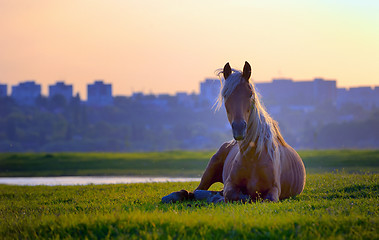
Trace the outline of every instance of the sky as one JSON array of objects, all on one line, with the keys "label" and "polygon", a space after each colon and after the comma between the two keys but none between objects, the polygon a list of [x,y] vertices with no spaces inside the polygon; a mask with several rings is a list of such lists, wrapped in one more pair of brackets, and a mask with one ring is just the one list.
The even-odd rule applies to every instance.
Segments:
[{"label": "sky", "polygon": [[152,1],[146,0],[11,0],[0,0],[0,83],[6,83],[10,93],[10,87],[26,80],[33,80],[42,85],[43,94],[47,94],[48,86],[62,79],[85,99],[87,85],[99,79],[113,84],[113,95],[129,95],[134,92],[154,93],[199,92],[199,83],[206,78],[216,78],[214,72],[229,62],[233,68],[241,69],[247,60],[253,67],[253,82],[267,82],[274,78],[291,78],[295,80],[311,80],[316,77],[337,80],[337,87],[379,86],[379,9],[379,1],[353,0],[272,0],[262,1],[240,0],[197,0],[193,1],[167,0]]}]

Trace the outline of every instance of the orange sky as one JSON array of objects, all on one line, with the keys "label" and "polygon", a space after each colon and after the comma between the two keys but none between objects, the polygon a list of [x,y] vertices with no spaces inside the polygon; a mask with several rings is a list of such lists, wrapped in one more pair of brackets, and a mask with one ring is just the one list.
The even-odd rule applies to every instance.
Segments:
[{"label": "orange sky", "polygon": [[214,70],[221,67],[228,61],[236,68],[242,68],[244,61],[248,60],[253,68],[253,77],[256,82],[268,81],[276,77],[285,77],[297,80],[308,80],[318,77],[336,79],[339,87],[379,85],[379,9],[379,1],[342,1],[312,0],[308,1],[294,0],[283,1],[217,0],[188,1],[168,0],[153,1],[141,0],[67,0],[63,1],[41,0],[0,0],[0,83],[8,83],[8,88],[22,81],[32,79],[43,85],[43,94],[47,94],[47,86],[61,80],[74,85],[74,92],[79,91],[82,97],[86,98],[86,85],[97,79],[103,79],[108,83],[112,83],[114,95],[129,95],[133,91],[142,91],[146,93],[173,93],[179,91],[193,92],[198,90],[200,81],[207,77],[214,77]]}]

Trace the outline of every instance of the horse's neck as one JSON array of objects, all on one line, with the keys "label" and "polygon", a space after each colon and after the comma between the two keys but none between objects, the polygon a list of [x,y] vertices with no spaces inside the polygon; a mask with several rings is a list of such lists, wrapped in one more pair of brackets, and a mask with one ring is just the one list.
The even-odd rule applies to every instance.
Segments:
[{"label": "horse's neck", "polygon": [[250,142],[246,140],[245,140],[238,143],[239,144],[239,148],[242,158],[248,160],[254,159],[255,157],[259,155],[259,152],[257,155],[257,140]]},{"label": "horse's neck", "polygon": [[[257,109],[257,106],[255,105],[255,101],[251,101],[253,105],[254,103],[254,107],[249,119],[246,136],[244,140],[240,142],[239,146],[241,155],[248,159],[257,159],[261,154],[263,150],[268,152],[272,150],[267,144],[273,144],[268,142],[271,136],[270,130],[268,125],[266,121],[270,121],[267,115],[261,113],[262,109]],[[268,134],[270,135],[268,137],[264,136]]]},{"label": "horse's neck", "polygon": [[257,155],[257,151],[259,151],[261,147],[260,145],[258,148],[259,140],[259,133],[258,128],[262,126],[262,125],[261,121],[263,120],[259,117],[260,111],[256,108],[254,99],[251,103],[252,110],[250,114],[248,123],[247,127],[246,138],[242,141],[239,144],[240,151],[242,155],[242,156],[246,156],[250,157],[256,155]]}]

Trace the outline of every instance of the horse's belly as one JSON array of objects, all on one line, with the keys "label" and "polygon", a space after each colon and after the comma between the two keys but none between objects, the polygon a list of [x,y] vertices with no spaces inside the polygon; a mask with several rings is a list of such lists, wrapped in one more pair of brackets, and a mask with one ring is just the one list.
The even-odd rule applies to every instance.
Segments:
[{"label": "horse's belly", "polygon": [[306,176],[304,165],[301,158],[293,148],[289,147],[281,149],[281,173],[280,177],[281,185],[281,194],[280,199],[286,198],[300,194],[303,190],[305,184],[305,180]]}]

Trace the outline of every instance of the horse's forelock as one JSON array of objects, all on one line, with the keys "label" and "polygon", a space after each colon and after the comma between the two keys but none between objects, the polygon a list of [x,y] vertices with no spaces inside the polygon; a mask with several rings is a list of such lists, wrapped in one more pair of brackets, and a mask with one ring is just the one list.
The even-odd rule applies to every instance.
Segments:
[{"label": "horse's forelock", "polygon": [[217,109],[219,109],[224,101],[226,101],[228,98],[230,96],[237,86],[242,80],[242,72],[238,70],[234,69],[232,69],[232,74],[226,79],[228,80],[223,80],[220,76],[222,75],[223,71],[221,70],[217,71],[217,75],[219,76],[221,84],[220,93],[219,91],[219,96],[216,102]]}]

